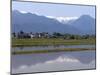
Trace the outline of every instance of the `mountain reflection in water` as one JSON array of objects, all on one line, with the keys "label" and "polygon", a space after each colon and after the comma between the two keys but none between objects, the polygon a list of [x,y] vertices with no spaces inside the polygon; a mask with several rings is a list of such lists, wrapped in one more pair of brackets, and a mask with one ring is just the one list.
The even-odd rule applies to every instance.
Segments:
[{"label": "mountain reflection in water", "polygon": [[67,52],[51,53],[34,54],[20,55],[12,55],[12,73],[18,73],[37,72],[53,71],[65,70],[69,70],[82,69],[88,69],[95,68],[95,51],[91,50],[92,51],[83,51]]}]

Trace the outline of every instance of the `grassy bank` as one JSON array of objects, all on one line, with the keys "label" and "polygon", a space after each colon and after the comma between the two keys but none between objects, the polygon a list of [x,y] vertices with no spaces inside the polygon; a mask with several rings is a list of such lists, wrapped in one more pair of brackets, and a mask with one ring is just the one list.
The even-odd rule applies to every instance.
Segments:
[{"label": "grassy bank", "polygon": [[71,40],[62,39],[58,38],[55,38],[51,39],[53,38],[48,39],[44,38],[35,38],[33,39],[12,39],[12,47],[25,46],[41,46],[54,45],[79,45],[86,44],[84,45],[89,44],[95,44],[95,39],[83,39],[75,40],[77,39]]},{"label": "grassy bank", "polygon": [[62,49],[49,50],[33,50],[29,51],[31,50],[23,51],[13,51],[12,53],[13,55],[20,54],[32,54],[36,53],[34,54],[39,53],[45,53],[58,52],[71,51],[80,51],[91,50],[95,50],[95,48],[64,48]]}]

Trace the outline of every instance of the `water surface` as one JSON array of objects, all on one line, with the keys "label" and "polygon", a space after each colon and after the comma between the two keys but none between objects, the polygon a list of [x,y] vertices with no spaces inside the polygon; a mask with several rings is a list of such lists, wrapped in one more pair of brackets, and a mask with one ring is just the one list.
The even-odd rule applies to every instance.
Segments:
[{"label": "water surface", "polygon": [[69,70],[85,69],[91,69],[95,68],[95,50],[90,50],[92,51],[80,51],[70,52],[66,52],[50,53],[34,54],[29,54],[23,55],[25,54],[19,55],[12,55],[12,73],[24,73],[35,72],[39,72],[54,71]]},{"label": "water surface", "polygon": [[17,51],[28,50],[49,50],[47,49],[51,50],[58,49],[62,48],[60,49],[65,48],[95,48],[95,45],[66,45],[68,46],[64,45],[61,45],[57,46],[38,46],[26,47],[14,47],[13,46],[12,51],[16,51],[17,49]]}]

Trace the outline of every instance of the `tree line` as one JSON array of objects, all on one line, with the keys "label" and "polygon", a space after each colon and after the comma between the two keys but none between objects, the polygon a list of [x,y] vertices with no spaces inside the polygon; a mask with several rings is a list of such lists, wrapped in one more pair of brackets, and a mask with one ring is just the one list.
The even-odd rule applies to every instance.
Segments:
[{"label": "tree line", "polygon": [[51,33],[53,34],[46,32],[40,32],[42,33],[36,32],[37,33],[30,32],[28,33],[21,31],[16,33],[14,32],[10,35],[12,35],[12,38],[24,39],[22,38],[26,39],[24,38],[56,38],[69,39],[95,39],[96,37],[96,35],[94,34],[90,34],[92,35],[88,34],[81,35],[75,34],[63,33],[55,32]]}]

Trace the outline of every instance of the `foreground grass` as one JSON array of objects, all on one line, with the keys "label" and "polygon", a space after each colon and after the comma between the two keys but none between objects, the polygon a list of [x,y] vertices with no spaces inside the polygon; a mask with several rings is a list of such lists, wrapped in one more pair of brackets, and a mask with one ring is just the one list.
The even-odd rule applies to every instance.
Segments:
[{"label": "foreground grass", "polygon": [[84,45],[91,44],[89,45],[94,44],[95,44],[95,39],[83,39],[75,40],[77,39],[71,40],[66,40],[59,38],[48,38],[50,39],[44,38],[34,38],[32,39],[12,39],[12,47],[25,46],[42,46],[55,45],[79,45],[86,44]]},{"label": "foreground grass", "polygon": [[34,54],[39,53],[45,53],[58,52],[71,51],[80,51],[91,50],[95,50],[95,48],[64,48],[62,49],[49,50],[33,50],[29,51],[31,50],[23,51],[13,51],[12,53],[13,55],[20,54],[32,54],[36,53]]}]

